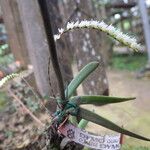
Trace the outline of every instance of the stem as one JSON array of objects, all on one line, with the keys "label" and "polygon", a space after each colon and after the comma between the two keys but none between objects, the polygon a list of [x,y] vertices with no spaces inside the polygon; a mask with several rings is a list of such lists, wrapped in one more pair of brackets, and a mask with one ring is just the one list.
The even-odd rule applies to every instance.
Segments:
[{"label": "stem", "polygon": [[58,80],[60,95],[62,102],[63,102],[62,107],[64,107],[66,99],[65,101],[65,98],[64,87],[62,75],[61,73],[59,64],[57,55],[56,48],[53,36],[51,24],[50,22],[51,22],[50,16],[49,12],[50,13],[48,9],[48,0],[38,0],[41,10],[42,15],[44,22],[45,29],[47,37],[47,38],[49,49],[51,56],[52,62],[56,76]]}]

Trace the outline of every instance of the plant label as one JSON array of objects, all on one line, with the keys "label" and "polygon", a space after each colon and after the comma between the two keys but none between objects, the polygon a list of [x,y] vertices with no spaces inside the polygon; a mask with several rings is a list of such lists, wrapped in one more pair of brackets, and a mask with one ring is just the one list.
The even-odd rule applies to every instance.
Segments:
[{"label": "plant label", "polygon": [[90,148],[102,150],[120,150],[121,146],[120,141],[121,136],[120,134],[112,135],[95,135],[86,131],[76,127],[73,125],[69,123],[66,123],[59,128],[59,132],[70,139],[70,140],[83,145]]}]

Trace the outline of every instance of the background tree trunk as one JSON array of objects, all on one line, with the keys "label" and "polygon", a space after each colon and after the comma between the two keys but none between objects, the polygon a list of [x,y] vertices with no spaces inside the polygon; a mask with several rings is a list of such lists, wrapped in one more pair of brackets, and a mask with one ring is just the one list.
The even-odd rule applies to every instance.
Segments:
[{"label": "background tree trunk", "polygon": [[145,38],[146,45],[147,49],[148,59],[148,64],[150,68],[150,26],[149,21],[148,14],[145,1],[143,0],[138,0],[139,9],[141,14],[141,16],[143,27]]}]

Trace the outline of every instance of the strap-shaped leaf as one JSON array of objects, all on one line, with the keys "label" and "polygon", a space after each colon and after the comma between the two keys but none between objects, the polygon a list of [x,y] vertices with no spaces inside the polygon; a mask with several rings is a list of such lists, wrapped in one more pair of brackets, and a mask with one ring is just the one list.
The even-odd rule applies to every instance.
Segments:
[{"label": "strap-shaped leaf", "polygon": [[88,64],[82,69],[81,70],[78,74],[70,83],[65,91],[65,95],[67,98],[71,98],[69,97],[74,93],[77,88],[83,81],[84,80],[98,67],[99,63],[96,61],[92,61],[94,62],[91,62]]},{"label": "strap-shaped leaf", "polygon": [[85,95],[83,96],[75,96],[70,99],[71,101],[79,105],[86,104],[95,104],[99,106],[100,106],[113,103],[125,102],[126,101],[133,100],[136,98],[134,97],[125,98],[121,97],[116,97],[106,96],[98,95],[94,95],[88,96],[90,95]]},{"label": "strap-shaped leaf", "polygon": [[69,117],[69,121],[76,126],[78,126],[78,124],[77,117],[75,116],[70,115]]},{"label": "strap-shaped leaf", "polygon": [[85,128],[87,125],[89,121],[85,120],[86,119],[81,119],[81,120],[78,125],[79,128],[84,129],[85,129]]},{"label": "strap-shaped leaf", "polygon": [[114,123],[94,113],[88,110],[81,108],[80,108],[79,112],[79,116],[82,118],[97,124],[109,129],[123,134],[139,139],[147,141],[150,141],[150,139],[147,138],[137,134],[131,132],[127,130],[120,127]]}]

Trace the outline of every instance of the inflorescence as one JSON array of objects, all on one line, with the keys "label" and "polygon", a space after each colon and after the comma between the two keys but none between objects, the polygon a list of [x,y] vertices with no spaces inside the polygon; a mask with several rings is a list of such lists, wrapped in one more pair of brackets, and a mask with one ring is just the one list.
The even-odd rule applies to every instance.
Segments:
[{"label": "inflorescence", "polygon": [[130,35],[125,34],[118,29],[117,29],[111,25],[107,25],[106,23],[102,21],[101,22],[99,21],[90,20],[92,21],[83,20],[85,21],[69,22],[68,22],[66,27],[67,28],[63,29],[62,28],[58,30],[60,32],[56,35],[54,35],[54,37],[55,41],[59,39],[60,39],[61,35],[64,34],[64,33],[74,29],[81,28],[87,28],[91,29],[89,28],[96,29],[102,31],[106,33],[113,38],[125,45],[136,51],[141,50],[144,48],[139,44],[138,44],[136,39],[133,37],[128,36]]},{"label": "inflorescence", "polygon": [[5,85],[8,81],[14,78],[19,76],[19,74],[15,73],[8,75],[5,77],[1,79],[3,80],[0,80],[0,88]]}]

